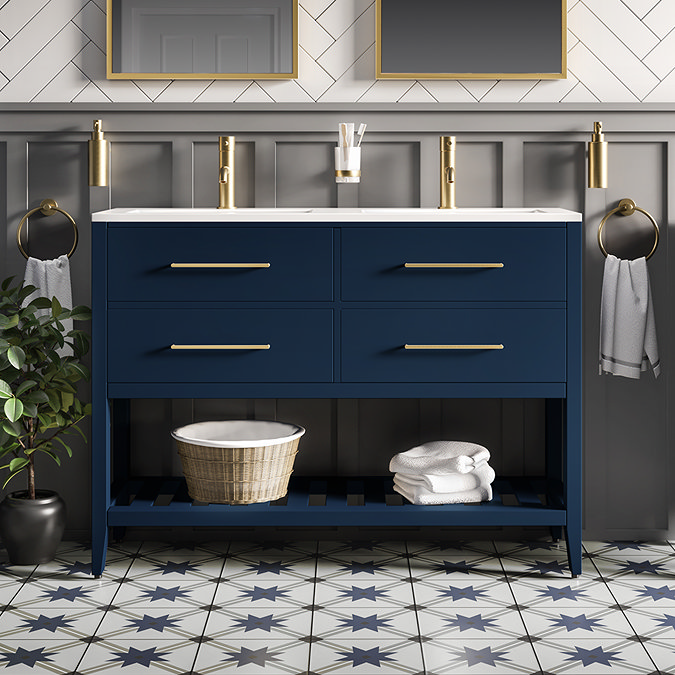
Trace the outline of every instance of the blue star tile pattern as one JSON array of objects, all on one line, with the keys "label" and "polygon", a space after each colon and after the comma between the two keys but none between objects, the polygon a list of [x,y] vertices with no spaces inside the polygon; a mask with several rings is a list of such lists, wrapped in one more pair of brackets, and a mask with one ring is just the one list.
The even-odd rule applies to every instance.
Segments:
[{"label": "blue star tile pattern", "polygon": [[285,564],[280,561],[274,562],[270,562],[260,561],[260,562],[249,565],[246,571],[250,572],[254,572],[258,575],[268,573],[279,575],[284,572],[292,571],[292,566],[288,564]]},{"label": "blue star tile pattern", "polygon": [[38,618],[34,619],[23,619],[26,628],[30,628],[29,632],[44,630],[54,633],[60,628],[70,628],[73,620],[64,618],[65,614],[51,617],[40,614]]},{"label": "blue star tile pattern", "polygon": [[374,614],[370,616],[360,616],[352,613],[352,619],[347,619],[343,618],[339,619],[343,624],[343,627],[350,627],[353,633],[362,630],[367,630],[377,632],[379,628],[389,628],[389,619],[378,619],[377,614]]},{"label": "blue star tile pattern", "polygon": [[468,563],[464,560],[457,562],[453,562],[445,560],[441,563],[434,565],[434,569],[437,571],[447,573],[445,574],[460,573],[468,574],[473,570],[480,566],[476,563],[472,564]]},{"label": "blue star tile pattern", "polygon": [[389,591],[377,589],[374,587],[376,586],[364,587],[351,586],[351,590],[343,589],[339,591],[341,595],[348,597],[353,601],[364,600],[362,599],[375,601],[380,597],[387,597]]},{"label": "blue star tile pattern", "polygon": [[582,589],[576,590],[572,589],[570,585],[563,587],[555,587],[549,585],[546,590],[538,590],[538,592],[542,598],[549,598],[554,601],[565,600],[579,601],[580,598],[587,597],[587,593]]},{"label": "blue star tile pattern", "polygon": [[62,563],[61,567],[58,571],[61,573],[65,573],[68,575],[72,575],[80,573],[82,574],[91,575],[92,571],[91,563],[89,562],[85,563],[85,562],[76,561],[71,563]]},{"label": "blue star tile pattern", "polygon": [[533,563],[526,563],[529,569],[528,572],[536,572],[543,575],[551,573],[564,574],[568,573],[567,565],[556,560],[550,561],[541,561],[537,560]]},{"label": "blue star tile pattern", "polygon": [[274,586],[266,588],[255,586],[252,590],[243,590],[241,593],[241,597],[247,597],[250,601],[265,600],[275,601],[279,598],[283,598],[288,597],[288,590],[279,590],[278,586]]},{"label": "blue star tile pattern", "polygon": [[594,627],[599,627],[603,626],[602,622],[597,619],[588,619],[584,613],[577,616],[570,616],[561,614],[559,619],[549,618],[553,625],[557,627],[564,627],[569,632],[576,630],[584,630],[592,632]]},{"label": "blue star tile pattern", "polygon": [[660,624],[661,627],[667,627],[671,628],[675,631],[675,616],[667,614],[664,614],[664,619],[658,618],[656,619]]},{"label": "blue star tile pattern", "polygon": [[457,662],[461,661],[465,661],[469,667],[480,664],[496,667],[499,664],[496,662],[507,662],[510,660],[506,657],[507,651],[497,651],[493,652],[490,646],[480,649],[465,646],[463,653],[459,652],[455,652]]},{"label": "blue star tile pattern", "polygon": [[247,632],[257,630],[261,630],[269,633],[273,628],[284,627],[285,620],[281,619],[274,619],[272,614],[260,617],[249,614],[246,619],[234,619],[232,625],[243,628]]},{"label": "blue star tile pattern", "polygon": [[237,667],[253,664],[265,667],[268,662],[277,662],[281,660],[278,657],[281,653],[268,653],[268,647],[260,648],[256,650],[241,646],[239,653],[231,653],[222,661],[236,662]]},{"label": "blue star tile pattern", "polygon": [[373,575],[382,568],[383,563],[376,563],[373,561],[367,561],[361,562],[352,560],[350,563],[340,563],[344,571],[348,571],[353,575],[365,573]]},{"label": "blue star tile pattern", "polygon": [[453,618],[449,618],[445,619],[449,627],[455,628],[459,628],[461,633],[468,630],[477,630],[485,632],[487,628],[492,628],[495,621],[492,619],[483,619],[480,613],[473,616],[466,616],[458,614]]},{"label": "blue star tile pattern", "polygon": [[140,596],[146,596],[151,602],[161,600],[167,600],[173,602],[180,598],[189,597],[190,591],[182,591],[179,586],[168,588],[163,587],[158,585],[153,589],[144,590],[140,592]]},{"label": "blue star tile pattern", "polygon": [[583,666],[590,666],[600,664],[608,666],[613,666],[612,661],[625,661],[616,655],[621,653],[618,651],[611,651],[605,652],[601,646],[591,649],[575,646],[575,652],[568,651],[562,652],[568,655],[567,661],[576,661],[581,662]]},{"label": "blue star tile pattern", "polygon": [[650,598],[655,601],[658,601],[664,599],[675,600],[675,589],[665,585],[661,587],[651,587],[645,585],[644,589],[637,591],[639,595]]},{"label": "blue star tile pattern", "polygon": [[176,626],[180,623],[178,620],[169,618],[168,614],[161,616],[153,616],[145,614],[142,618],[130,619],[128,626],[135,628],[137,632],[141,632],[149,630],[153,630],[161,633],[166,628],[171,628]]},{"label": "blue star tile pattern", "polygon": [[45,590],[42,597],[49,598],[49,602],[53,602],[59,600],[66,600],[70,602],[75,602],[75,600],[88,597],[91,592],[90,590],[84,590],[82,586],[68,588],[68,587],[59,586],[57,589],[51,589]]},{"label": "blue star tile pattern", "polygon": [[482,589],[476,589],[471,585],[462,588],[460,587],[450,586],[448,590],[443,590],[439,592],[439,595],[450,598],[454,601],[461,600],[466,600],[477,601],[481,598],[487,597],[487,592]]},{"label": "blue star tile pattern", "polygon": [[160,572],[164,575],[169,574],[179,574],[184,575],[189,572],[195,572],[199,571],[199,567],[189,561],[179,562],[167,561],[163,563],[156,563],[155,567],[150,571],[155,572]]},{"label": "blue star tile pattern", "polygon": [[0,666],[3,661],[6,668],[17,665],[23,665],[32,668],[39,662],[53,662],[52,656],[56,656],[56,652],[46,652],[44,647],[33,650],[27,650],[20,646],[12,653],[0,653]]},{"label": "blue star tile pattern", "polygon": [[336,652],[343,658],[335,659],[338,661],[351,661],[353,668],[365,664],[374,665],[380,667],[382,662],[393,662],[397,660],[393,656],[396,652],[380,652],[380,647],[376,647],[369,649],[363,649],[356,646],[352,646],[352,652]]},{"label": "blue star tile pattern", "polygon": [[113,662],[121,662],[122,667],[140,665],[149,668],[151,663],[158,662],[169,662],[164,657],[169,655],[169,652],[156,652],[157,647],[153,647],[143,650],[130,646],[127,652],[112,652],[113,658],[108,661]]},{"label": "blue star tile pattern", "polygon": [[606,543],[620,551],[629,550],[640,550],[644,544],[644,542],[634,541],[609,541]]},{"label": "blue star tile pattern", "polygon": [[622,572],[628,572],[634,574],[650,573],[651,574],[661,574],[667,571],[662,563],[653,563],[649,560],[641,561],[631,561],[630,560],[619,563],[622,568]]}]

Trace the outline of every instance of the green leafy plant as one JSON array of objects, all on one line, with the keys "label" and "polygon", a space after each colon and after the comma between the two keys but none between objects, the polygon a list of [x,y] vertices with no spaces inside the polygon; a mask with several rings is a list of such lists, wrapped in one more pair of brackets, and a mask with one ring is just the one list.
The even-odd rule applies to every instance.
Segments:
[{"label": "green leafy plant", "polygon": [[89,321],[92,315],[88,307],[80,306],[70,309],[62,308],[57,298],[37,297],[26,304],[26,299],[37,290],[34,286],[21,284],[12,285],[14,277],[10,277],[0,284],[0,462],[5,462],[0,468],[10,472],[3,488],[18,474],[27,472],[28,497],[35,500],[35,452],[44,453],[60,466],[63,451],[72,458],[72,450],[63,437],[77,432],[86,439],[78,425],[91,411],[91,404],[86,404],[78,398],[77,383],[90,377],[89,369],[80,361],[89,349],[89,336],[80,329],[66,330],[63,320]]}]

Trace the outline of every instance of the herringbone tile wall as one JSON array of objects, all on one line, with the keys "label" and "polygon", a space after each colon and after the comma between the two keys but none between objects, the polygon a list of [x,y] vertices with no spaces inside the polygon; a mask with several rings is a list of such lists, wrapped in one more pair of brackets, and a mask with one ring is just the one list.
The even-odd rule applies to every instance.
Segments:
[{"label": "herringbone tile wall", "polygon": [[375,81],[375,4],[373,0],[300,0],[300,36],[299,79],[288,81],[110,81],[105,79],[105,0],[0,0],[0,102],[244,102],[421,102],[535,102],[675,102],[675,0],[568,0],[568,77],[564,80],[542,81],[392,81]]}]

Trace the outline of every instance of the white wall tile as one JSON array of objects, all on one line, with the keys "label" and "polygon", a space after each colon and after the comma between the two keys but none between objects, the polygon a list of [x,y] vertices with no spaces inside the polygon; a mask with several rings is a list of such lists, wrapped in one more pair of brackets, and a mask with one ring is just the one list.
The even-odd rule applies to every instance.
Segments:
[{"label": "white wall tile", "polygon": [[403,103],[430,103],[437,102],[435,98],[418,82],[415,82],[412,87],[405,92],[398,102]]},{"label": "white wall tile", "polygon": [[599,101],[626,102],[635,102],[637,98],[602,62],[580,42],[570,53],[568,57],[568,63],[569,69],[586,88],[593,93]]},{"label": "white wall tile", "polygon": [[[624,4],[636,14],[641,20],[660,0],[623,0]],[[586,0],[590,6],[593,6],[593,0]]]},{"label": "white wall tile", "polygon": [[175,80],[170,83],[169,86],[165,87],[157,97],[153,99],[156,102],[191,102],[197,99],[207,88],[210,82],[202,80],[193,81],[189,80]]},{"label": "white wall tile", "polygon": [[215,80],[194,100],[198,102],[210,102],[219,103],[234,102],[244,91],[251,83],[251,81],[234,80],[230,81],[226,80]]},{"label": "white wall tile", "polygon": [[496,85],[497,81],[495,80],[462,80],[461,84],[479,102],[487,93],[490,89]]},{"label": "white wall tile", "polygon": [[105,12],[101,10],[95,2],[91,0],[84,7],[80,12],[73,17],[73,21],[102,51],[106,52],[106,19]]},{"label": "white wall tile", "polygon": [[659,38],[664,39],[675,27],[675,3],[671,0],[660,0],[656,6],[644,17],[643,21]]},{"label": "white wall tile", "polygon": [[84,90],[89,83],[88,78],[72,62],[68,62],[62,71],[55,76],[33,99],[32,102],[71,102]]},{"label": "white wall tile", "polygon": [[675,102],[675,69],[670,74],[659,83],[656,88],[645,97],[645,102]]},{"label": "white wall tile", "polygon": [[107,103],[111,100],[92,82],[89,83],[73,100],[73,102],[82,103]]},{"label": "white wall tile", "polygon": [[461,82],[456,80],[426,80],[421,83],[431,94],[437,101],[442,102],[465,103],[475,103],[477,100]]},{"label": "white wall tile", "polygon": [[301,47],[315,60],[329,48],[334,43],[334,38],[300,6],[299,15],[299,42]]},{"label": "white wall tile", "polygon": [[321,102],[330,102],[353,101],[357,100],[371,87],[374,73],[375,46],[371,46],[356,63],[343,74],[319,99]]},{"label": "white wall tile", "polygon": [[274,100],[254,81],[236,100],[235,102],[242,103],[268,103]]},{"label": "white wall tile", "polygon": [[289,103],[298,102],[313,102],[313,98],[300,86],[296,80],[262,80],[257,83],[268,95],[273,101]]},{"label": "white wall tile", "polygon": [[596,103],[600,100],[580,82],[562,99],[562,102],[569,103]]},{"label": "white wall tile", "polygon": [[481,99],[482,102],[519,102],[527,93],[533,89],[538,81],[526,80],[501,80],[484,95]]},{"label": "white wall tile", "polygon": [[299,49],[299,78],[298,83],[316,102],[325,91],[334,84],[335,80],[313,59],[303,49]]},{"label": "white wall tile", "polygon": [[342,35],[366,11],[370,14],[374,27],[375,23],[375,3],[371,0],[338,0],[330,5],[320,16],[316,21],[335,39]]},{"label": "white wall tile", "polygon": [[553,103],[561,101],[576,85],[578,81],[574,75],[568,72],[567,78],[558,80],[542,80],[536,83],[534,87],[520,100],[524,103]]},{"label": "white wall tile", "polygon": [[379,102],[385,103],[389,102],[393,103],[399,100],[411,87],[413,83],[409,81],[391,80],[378,80],[368,89],[363,94],[357,101],[370,103]]},{"label": "white wall tile", "polygon": [[50,0],[10,0],[0,8],[0,28],[7,37],[12,38],[33,19]]},{"label": "white wall tile", "polygon": [[152,100],[156,100],[161,94],[172,82],[171,80],[132,80],[133,84]]},{"label": "white wall tile", "polygon": [[316,19],[336,0],[301,0],[299,4],[311,16]]},{"label": "white wall tile", "polygon": [[[638,57],[622,43],[615,36],[583,3],[579,3],[569,14],[569,28],[579,39],[588,50],[604,65],[606,70],[611,72],[632,92],[638,100],[652,90],[658,83],[658,79],[650,69],[642,63]],[[588,86],[589,77],[579,77],[579,71],[577,67],[576,76]],[[605,96],[599,95],[600,100],[608,100]],[[575,53],[578,48],[578,44],[570,53]]]},{"label": "white wall tile", "polygon": [[661,79],[665,78],[675,67],[675,31],[672,31],[659,43],[651,53],[646,56],[644,63]]}]

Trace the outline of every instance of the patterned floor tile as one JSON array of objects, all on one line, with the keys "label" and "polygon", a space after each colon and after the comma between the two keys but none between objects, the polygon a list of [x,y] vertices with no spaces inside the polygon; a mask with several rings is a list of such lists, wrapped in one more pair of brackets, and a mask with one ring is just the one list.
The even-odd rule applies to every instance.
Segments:
[{"label": "patterned floor tile", "polygon": [[212,582],[196,581],[188,576],[186,579],[176,580],[149,579],[141,581],[132,581],[122,584],[117,595],[114,599],[115,605],[126,608],[168,608],[187,609],[207,606],[212,602],[216,585]]},{"label": "patterned floor tile", "polygon": [[0,668],[7,668],[9,673],[16,674],[47,672],[62,674],[68,673],[74,670],[88,646],[86,643],[71,640],[67,641],[57,640],[46,642],[39,638],[23,638],[19,640],[0,640]]},{"label": "patterned floor tile", "polygon": [[194,669],[201,675],[235,672],[242,675],[271,674],[278,675],[306,673],[308,668],[310,646],[308,642],[298,640],[252,639],[240,640],[228,639],[201,643]]},{"label": "patterned floor tile", "polygon": [[538,608],[549,607],[553,608],[566,607],[606,608],[616,604],[615,598],[608,588],[606,584],[589,579],[549,578],[542,579],[519,579],[510,583],[510,588],[518,604]]},{"label": "patterned floor tile", "polygon": [[348,542],[326,541],[318,541],[318,553],[327,556],[342,557],[356,555],[400,556],[407,552],[407,545],[405,541],[390,541],[363,539],[356,539]]},{"label": "patterned floor tile", "polygon": [[586,607],[554,609],[548,605],[545,609],[534,608],[521,610],[521,614],[529,635],[539,638],[572,639],[579,638],[624,639],[634,635],[635,631],[621,611]]},{"label": "patterned floor tile", "polygon": [[95,635],[109,641],[174,640],[188,639],[202,636],[208,615],[203,609],[197,608],[185,610],[152,607],[131,609],[126,606],[106,613]]},{"label": "patterned floor tile", "polygon": [[161,579],[165,581],[178,581],[188,578],[192,580],[206,580],[220,576],[225,561],[219,557],[207,558],[191,556],[174,555],[163,559],[139,558],[134,560],[127,573],[127,578],[135,580]]},{"label": "patterned floor tile", "polygon": [[153,645],[146,640],[107,640],[91,643],[76,671],[85,675],[92,673],[125,673],[129,674],[144,673],[161,674],[165,673],[180,674],[190,672],[200,644],[189,641],[160,641],[158,645]]},{"label": "patterned floor tile", "polygon": [[244,579],[248,578],[262,580],[278,579],[282,576],[289,579],[303,580],[314,577],[316,573],[316,560],[313,558],[292,556],[288,557],[275,556],[255,557],[251,556],[249,559],[228,557],[222,572],[223,576],[230,579]]},{"label": "patterned floor tile", "polygon": [[655,665],[640,642],[591,638],[562,640],[557,637],[554,641],[544,640],[534,642],[534,649],[543,671],[557,674],[576,675],[581,673],[597,675],[603,673],[619,673],[626,675],[633,673],[653,674],[655,670]]},{"label": "patterned floor tile", "polygon": [[353,609],[349,607],[320,608],[313,613],[312,634],[323,640],[346,642],[350,640],[375,639],[381,640],[390,639],[405,639],[419,635],[418,624],[415,612],[402,608],[383,608],[378,606],[369,610]]},{"label": "patterned floor tile", "polygon": [[544,540],[518,541],[495,541],[494,544],[497,552],[501,555],[519,558],[528,557],[555,556],[564,559],[567,557],[567,549],[564,540],[559,540],[555,543],[550,539]]},{"label": "patterned floor tile", "polygon": [[667,555],[675,553],[675,550],[671,544],[667,542],[625,541],[590,541],[584,540],[583,545],[585,550],[594,555],[603,555],[609,557],[617,557],[621,559],[635,555],[646,557]]},{"label": "patterned floor tile", "polygon": [[501,581],[470,578],[434,583],[420,581],[413,583],[413,591],[416,604],[432,608],[442,607],[453,611],[458,607],[462,608],[482,606],[508,607],[514,605],[514,599],[508,584]]},{"label": "patterned floor tile", "polygon": [[27,609],[33,607],[48,607],[52,609],[67,609],[76,610],[108,605],[120,588],[120,584],[113,581],[86,579],[80,579],[44,578],[22,584],[20,590],[12,600],[12,605]]},{"label": "patterned floor tile", "polygon": [[655,640],[647,641],[645,645],[651,659],[655,664],[658,669],[660,675],[675,675],[675,645],[672,639],[668,640]]},{"label": "patterned floor tile", "polygon": [[371,607],[375,605],[385,607],[399,607],[412,605],[414,601],[411,584],[390,579],[368,578],[361,576],[361,578],[342,578],[338,584],[335,580],[322,579],[316,583],[314,600],[315,604],[325,606]]},{"label": "patterned floor tile", "polygon": [[495,555],[495,543],[490,541],[452,540],[434,540],[432,541],[409,541],[407,544],[408,552],[413,556],[429,554],[432,555],[442,555],[446,554],[453,555],[467,554],[471,555],[478,554]]},{"label": "patterned floor tile", "polygon": [[445,675],[451,673],[482,675],[489,673],[498,673],[502,675],[517,673],[536,673],[539,669],[536,658],[530,643],[517,640],[509,640],[482,638],[483,639],[451,640],[433,640],[422,644],[427,675]]},{"label": "patterned floor tile", "polygon": [[234,541],[229,543],[228,554],[235,556],[255,556],[266,555],[277,556],[280,554],[293,556],[298,555],[303,556],[314,555],[317,551],[317,541],[311,540],[275,539],[277,540],[249,541]]},{"label": "patterned floor tile", "polygon": [[610,577],[617,579],[624,577],[637,577],[641,579],[662,579],[666,581],[675,581],[675,557],[658,555],[650,558],[643,556],[631,556],[621,559],[595,555],[592,560],[599,573],[604,577]]},{"label": "patterned floor tile", "polygon": [[244,638],[249,639],[284,639],[301,638],[309,636],[312,630],[312,612],[310,608],[305,609],[285,606],[269,608],[236,607],[229,606],[210,611],[204,634],[208,638],[227,642]]},{"label": "patterned floor tile", "polygon": [[410,561],[416,580],[435,581],[446,579],[453,580],[471,577],[499,578],[504,576],[504,572],[498,558],[484,554],[480,555],[466,553],[457,555],[453,554],[439,555],[417,554]]},{"label": "patterned floor tile", "polygon": [[618,604],[627,608],[660,609],[675,610],[675,582],[657,579],[641,579],[633,577],[631,578],[623,578],[609,582],[609,587]]},{"label": "patterned floor tile", "polygon": [[326,640],[313,643],[311,651],[310,671],[317,674],[330,673],[357,673],[367,675],[378,673],[396,674],[400,673],[417,674],[423,672],[422,654],[419,642],[411,640],[355,640],[351,639],[341,640]]},{"label": "patterned floor tile", "polygon": [[673,641],[673,647],[675,650],[675,608],[660,608],[657,606],[646,608],[625,609],[623,612],[635,632],[640,636],[645,636],[654,639],[660,639]]},{"label": "patterned floor tile", "polygon": [[0,616],[0,640],[18,640],[25,636],[45,641],[60,640],[74,640],[93,635],[103,618],[103,613],[99,608],[79,609],[57,609],[50,607],[34,608],[28,609],[17,608],[3,612]]},{"label": "patterned floor tile", "polygon": [[426,638],[439,639],[458,639],[479,638],[489,636],[498,639],[518,638],[525,634],[525,628],[521,619],[513,610],[500,607],[478,606],[469,608],[448,610],[440,606],[434,609],[418,609],[417,615],[421,634]]},{"label": "patterned floor tile", "polygon": [[221,606],[251,606],[257,609],[261,607],[300,607],[313,604],[314,596],[314,586],[304,581],[291,580],[281,575],[280,578],[268,580],[258,580],[250,578],[240,583],[236,580],[230,581],[222,581],[218,584],[213,604]]}]

